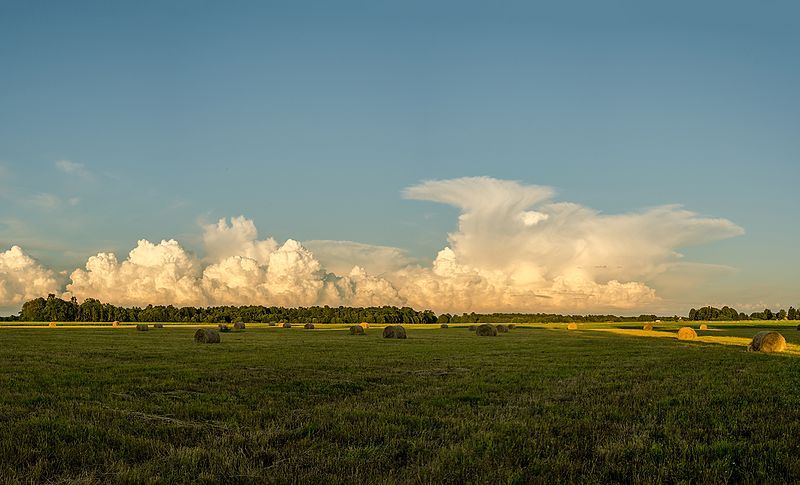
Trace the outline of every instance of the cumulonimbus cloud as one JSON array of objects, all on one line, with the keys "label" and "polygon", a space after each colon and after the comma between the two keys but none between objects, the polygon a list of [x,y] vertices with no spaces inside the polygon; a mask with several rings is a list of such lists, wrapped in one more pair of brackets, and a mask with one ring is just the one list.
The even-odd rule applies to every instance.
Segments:
[{"label": "cumulonimbus cloud", "polygon": [[53,272],[46,268],[29,256],[18,246],[13,246],[9,249],[0,253],[0,307],[16,307],[30,299],[57,292],[59,287]]},{"label": "cumulonimbus cloud", "polygon": [[[741,234],[742,229],[728,220],[702,217],[679,206],[661,206],[631,213],[607,215],[576,204],[552,201],[554,190],[485,176],[424,182],[403,191],[406,198],[444,203],[460,208],[458,229],[448,236],[449,246],[441,250],[431,264],[419,264],[400,249],[342,241],[309,241],[306,245],[290,239],[280,245],[272,238],[260,239],[254,223],[242,216],[203,226],[204,256],[194,256],[173,239],[154,243],[142,239],[122,262],[113,253],[100,253],[89,258],[84,268],[74,270],[66,287],[66,296],[91,297],[123,305],[164,304],[186,305],[253,304],[295,306],[322,305],[404,305],[441,311],[594,311],[645,308],[659,299],[649,282],[668,271],[674,273],[682,264],[679,249]],[[45,285],[32,286],[26,295],[42,292]]]}]

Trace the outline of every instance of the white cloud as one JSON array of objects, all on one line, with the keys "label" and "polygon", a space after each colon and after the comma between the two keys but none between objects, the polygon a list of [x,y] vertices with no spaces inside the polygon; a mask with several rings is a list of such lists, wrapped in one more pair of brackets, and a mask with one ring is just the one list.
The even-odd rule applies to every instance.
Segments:
[{"label": "white cloud", "polygon": [[62,172],[68,174],[76,175],[85,178],[89,178],[92,176],[83,163],[75,162],[68,160],[59,160],[55,162],[56,168]]},{"label": "white cloud", "polygon": [[89,258],[84,269],[77,269],[70,275],[71,281],[67,286],[67,291],[81,299],[90,297],[117,304],[128,305],[165,304],[187,305],[204,304],[205,300],[196,280],[200,272],[199,263],[174,240],[164,240],[157,245],[145,240],[140,240],[137,245],[129,254],[126,260],[119,262],[113,253],[100,253]]},{"label": "white cloud", "polygon": [[62,206],[62,200],[57,196],[53,194],[45,193],[40,193],[33,196],[29,199],[31,204],[43,210],[51,211],[56,209]]},{"label": "white cloud", "polygon": [[409,198],[446,203],[460,208],[458,229],[449,236],[449,246],[440,251],[431,265],[415,263],[401,249],[342,241],[308,241],[305,245],[290,239],[280,246],[273,238],[260,239],[254,223],[242,216],[203,226],[204,257],[200,259],[184,250],[177,241],[169,240],[155,244],[142,239],[123,262],[109,252],[90,257],[85,268],[73,271],[67,291],[81,298],[91,297],[123,305],[167,304],[186,305],[253,304],[294,306],[325,305],[403,305],[440,311],[558,311],[565,312],[614,311],[651,308],[660,302],[653,282],[666,274],[665,281],[685,281],[693,276],[677,279],[683,268],[701,269],[681,261],[680,248],[741,234],[743,230],[728,220],[702,217],[677,206],[665,206],[609,216],[576,204],[551,201],[553,189],[484,177],[424,182],[403,192]]},{"label": "white cloud", "polygon": [[592,310],[641,308],[658,300],[655,291],[646,284],[680,259],[679,248],[738,235],[744,231],[728,220],[705,218],[676,206],[664,206],[626,214],[606,215],[576,204],[548,202],[554,192],[547,188],[482,177],[426,182],[408,189],[404,193],[409,198],[447,203],[461,209],[458,231],[449,235],[450,248],[440,253],[431,270],[416,271],[401,282],[401,293],[410,300],[437,307],[445,306],[435,300],[442,291],[453,301],[477,310]]},{"label": "white cloud", "polygon": [[0,308],[7,307],[17,307],[26,301],[34,298],[46,296],[50,293],[56,293],[59,286],[52,271],[44,267],[28,255],[18,246],[13,246],[8,250],[0,253]]},{"label": "white cloud", "polygon": [[270,255],[277,249],[278,245],[274,239],[258,240],[258,233],[255,225],[252,220],[247,219],[243,216],[231,218],[230,225],[224,217],[215,224],[208,224],[203,226],[203,238],[208,260],[217,261],[232,256],[242,256],[256,260],[261,265],[266,264],[269,260]]},{"label": "white cloud", "polygon": [[368,273],[378,275],[393,272],[416,262],[403,250],[395,247],[372,245],[348,241],[324,240],[311,240],[302,242],[304,247],[308,248],[328,271],[338,274],[346,274],[355,266],[359,266]]}]

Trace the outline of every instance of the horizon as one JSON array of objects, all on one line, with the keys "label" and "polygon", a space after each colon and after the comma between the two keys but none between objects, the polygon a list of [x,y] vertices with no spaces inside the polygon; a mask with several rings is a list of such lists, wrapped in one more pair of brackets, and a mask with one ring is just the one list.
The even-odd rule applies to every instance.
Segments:
[{"label": "horizon", "polygon": [[731,306],[745,313],[798,306],[800,256],[794,247],[800,228],[793,219],[800,202],[800,153],[796,58],[800,35],[791,22],[800,9],[789,2],[756,8],[737,3],[654,6],[582,4],[577,11],[566,6],[405,3],[401,5],[247,3],[231,6],[144,2],[135,6],[84,2],[84,8],[46,1],[46,10],[20,1],[0,5],[0,44],[4,58],[0,126],[0,315],[17,314],[23,301],[50,293],[122,304],[225,304],[281,306],[393,304],[444,313],[685,314],[690,308]]}]

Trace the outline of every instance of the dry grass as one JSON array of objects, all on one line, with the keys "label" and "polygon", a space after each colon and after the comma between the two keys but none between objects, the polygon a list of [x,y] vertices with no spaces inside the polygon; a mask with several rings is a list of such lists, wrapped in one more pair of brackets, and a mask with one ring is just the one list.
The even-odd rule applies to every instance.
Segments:
[{"label": "dry grass", "polygon": [[761,331],[756,334],[748,346],[748,350],[771,353],[774,352],[782,352],[786,350],[787,346],[785,338],[780,333],[773,331]]},{"label": "dry grass", "polygon": [[392,325],[384,328],[383,333],[383,338],[406,339],[407,337],[405,328],[402,326],[396,325]]},{"label": "dry grass", "polygon": [[220,337],[219,333],[213,330],[209,329],[201,328],[196,331],[194,335],[194,341],[197,343],[206,343],[211,344],[216,343],[220,343]]}]

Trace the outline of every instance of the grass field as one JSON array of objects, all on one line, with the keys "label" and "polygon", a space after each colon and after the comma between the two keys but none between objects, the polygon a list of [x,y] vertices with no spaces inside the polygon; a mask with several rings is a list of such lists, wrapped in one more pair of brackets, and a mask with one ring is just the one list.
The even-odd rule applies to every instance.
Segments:
[{"label": "grass field", "polygon": [[791,345],[788,354],[772,355],[745,352],[742,343],[762,327],[775,328],[782,323],[714,324],[694,343],[654,337],[678,326],[657,326],[655,335],[642,335],[638,325],[594,325],[567,332],[564,324],[514,329],[495,338],[478,338],[468,329],[408,326],[408,340],[383,340],[377,327],[354,337],[341,330],[308,330],[249,325],[247,331],[222,334],[221,345],[193,344],[193,328],[178,326],[138,333],[131,328],[0,328],[0,483],[76,481],[86,483],[145,482],[313,483],[330,482],[524,483],[531,482],[798,482],[800,470],[800,332],[788,324],[778,327]]}]

